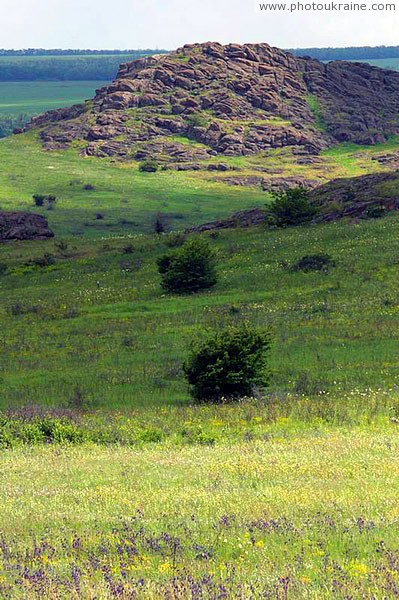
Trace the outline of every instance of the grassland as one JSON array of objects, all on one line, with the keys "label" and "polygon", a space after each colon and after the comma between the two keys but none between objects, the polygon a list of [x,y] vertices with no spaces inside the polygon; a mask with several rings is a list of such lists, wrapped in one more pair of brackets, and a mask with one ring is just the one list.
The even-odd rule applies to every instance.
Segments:
[{"label": "grassland", "polygon": [[397,556],[398,435],[394,427],[327,431],[319,429],[287,437],[282,423],[276,437],[209,447],[170,448],[159,445],[144,449],[83,447],[19,450],[2,454],[0,461],[4,482],[0,492],[2,540],[0,558],[3,567],[0,587],[3,598],[216,598],[393,598],[397,596],[398,569]]},{"label": "grassland", "polygon": [[[259,189],[228,186],[213,173],[139,173],[137,165],[79,158],[77,147],[63,153],[42,152],[34,133],[0,141],[0,204],[3,209],[42,210],[56,233],[55,240],[4,245],[0,247],[0,569],[0,598],[98,598],[201,599],[394,598],[399,596],[398,497],[399,396],[398,327],[398,215],[372,220],[266,231],[262,228],[221,232],[208,237],[218,256],[219,282],[213,291],[193,296],[165,296],[160,288],[155,259],[178,241],[176,234],[156,235],[151,232],[155,214],[160,210],[174,229],[229,214],[235,209],[264,204],[269,197]],[[236,404],[192,405],[180,366],[191,341],[210,330],[247,320],[271,330],[273,342],[270,360],[273,375],[270,390]],[[261,157],[226,159],[246,173],[254,173],[260,165],[321,179],[382,169],[372,156],[398,149],[395,139],[374,149],[345,145],[323,153],[320,164],[298,166],[288,152],[269,153]],[[293,272],[289,266],[302,256],[321,252],[330,254],[337,264],[328,273]],[[53,211],[33,207],[32,193],[54,193],[58,199]],[[48,253],[55,261],[47,267],[32,266],[31,260]]]},{"label": "grassland", "polygon": [[[58,199],[55,211],[43,211],[57,236],[81,235],[94,238],[113,235],[144,233],[151,231],[156,212],[166,215],[171,229],[182,229],[187,226],[226,216],[237,210],[264,204],[268,197],[258,186],[248,187],[226,185],[223,180],[232,174],[242,178],[249,176],[264,177],[302,176],[322,183],[332,178],[358,175],[385,169],[372,157],[397,150],[399,146],[399,136],[386,143],[371,147],[344,145],[325,151],[316,164],[301,165],[289,149],[273,151],[254,157],[224,157],[223,162],[237,169],[235,173],[195,172],[177,173],[173,171],[159,172],[155,175],[139,173],[137,163],[119,163],[108,159],[81,158],[77,147],[61,152],[42,152],[35,133],[0,140],[0,204],[3,209],[31,210],[33,206],[32,193],[55,194]],[[90,191],[83,189],[88,183],[96,188]],[[208,162],[220,162],[220,158],[216,157]],[[95,218],[99,212],[104,219]]]}]

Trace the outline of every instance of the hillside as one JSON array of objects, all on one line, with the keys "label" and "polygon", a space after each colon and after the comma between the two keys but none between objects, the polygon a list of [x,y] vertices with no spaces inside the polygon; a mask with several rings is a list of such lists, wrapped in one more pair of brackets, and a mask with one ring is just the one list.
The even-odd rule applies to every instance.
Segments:
[{"label": "hillside", "polygon": [[339,142],[366,144],[380,143],[399,132],[398,102],[399,74],[360,63],[334,62],[326,65],[309,58],[299,58],[265,44],[239,46],[209,43],[185,46],[174,53],[144,58],[122,65],[114,83],[98,90],[93,101],[64,110],[55,111],[32,120],[30,128],[40,128],[43,145],[47,149],[63,149],[78,141],[84,156],[110,156],[140,160],[151,157],[168,166],[201,162],[215,156],[250,156],[275,148],[293,147],[298,153],[315,154]]}]

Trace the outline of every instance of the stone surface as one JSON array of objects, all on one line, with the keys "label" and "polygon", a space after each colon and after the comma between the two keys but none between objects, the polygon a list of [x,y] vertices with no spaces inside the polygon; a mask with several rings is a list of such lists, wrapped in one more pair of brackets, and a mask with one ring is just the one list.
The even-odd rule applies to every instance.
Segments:
[{"label": "stone surface", "polygon": [[40,215],[32,213],[22,212],[4,212],[0,211],[0,242],[14,241],[19,240],[45,240],[54,236],[53,232],[49,229],[47,219]]},{"label": "stone surface", "polygon": [[202,161],[214,155],[235,156],[253,155],[272,148],[291,147],[308,155],[315,155],[322,149],[338,142],[353,142],[361,144],[372,144],[383,141],[390,135],[399,134],[399,73],[359,63],[335,62],[324,64],[310,58],[299,58],[265,44],[246,45],[208,43],[185,46],[170,54],[144,58],[122,65],[114,82],[98,90],[93,101],[67,109],[50,112],[33,119],[27,127],[40,127],[44,148],[66,148],[76,139],[88,142],[82,154],[105,156],[113,155],[123,159],[152,157],[165,165]]}]

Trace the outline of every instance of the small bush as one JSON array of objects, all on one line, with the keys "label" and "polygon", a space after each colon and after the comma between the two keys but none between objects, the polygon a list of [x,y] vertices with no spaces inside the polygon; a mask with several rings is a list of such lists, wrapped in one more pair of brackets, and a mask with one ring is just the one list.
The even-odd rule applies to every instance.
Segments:
[{"label": "small bush", "polygon": [[302,271],[306,272],[317,271],[327,271],[331,268],[335,266],[335,262],[330,255],[322,254],[317,254],[313,255],[308,255],[304,256],[291,266],[292,271]]},{"label": "small bush", "polygon": [[193,345],[189,356],[183,367],[184,372],[191,389],[192,397],[200,401],[213,401],[223,399],[236,399],[249,396],[253,393],[256,387],[266,387],[269,381],[268,362],[268,355],[270,347],[270,333],[246,325],[228,328],[212,335],[204,341]]},{"label": "small bush", "polygon": [[310,202],[308,192],[304,187],[299,187],[273,193],[273,201],[267,208],[267,220],[270,225],[274,225],[278,227],[282,227],[299,225],[307,223],[313,219],[318,212],[318,207]]},{"label": "small bush", "polygon": [[165,233],[166,229],[166,226],[165,219],[161,213],[158,213],[155,218],[154,223],[154,233],[158,235]]},{"label": "small bush", "polygon": [[366,219],[374,219],[381,218],[385,216],[386,216],[387,212],[386,208],[382,205],[377,205],[379,206],[373,206],[367,209],[366,213],[364,215]]},{"label": "small bush", "polygon": [[44,205],[45,200],[45,196],[40,194],[34,194],[33,196],[34,204],[38,207],[40,207]]},{"label": "small bush", "polygon": [[49,253],[45,253],[42,257],[38,257],[30,260],[26,263],[26,266],[33,266],[43,268],[48,267],[55,264],[55,259],[53,255]]},{"label": "small bush", "polygon": [[161,257],[158,261],[158,269],[162,279],[161,285],[164,290],[171,293],[180,293],[182,294],[193,293],[213,287],[217,283],[216,264],[216,259],[215,254],[207,240],[203,238],[197,237],[188,241],[181,247]]},{"label": "small bush", "polygon": [[157,172],[158,168],[158,163],[154,160],[149,159],[140,163],[139,167],[139,171],[142,172],[149,173],[153,173]]}]

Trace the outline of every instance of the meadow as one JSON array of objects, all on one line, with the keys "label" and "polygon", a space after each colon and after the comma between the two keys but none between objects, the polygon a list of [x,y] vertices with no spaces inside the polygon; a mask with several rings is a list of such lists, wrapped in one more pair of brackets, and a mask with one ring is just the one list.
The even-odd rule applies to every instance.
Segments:
[{"label": "meadow", "polygon": [[[228,187],[220,174],[161,172],[154,174],[139,173],[137,164],[79,158],[79,146],[62,153],[42,151],[34,133],[0,141],[0,203],[2,209],[33,210],[46,215],[56,235],[52,240],[1,245],[0,250],[0,598],[93,598],[196,599],[394,598],[399,596],[398,495],[399,394],[398,389],[398,216],[271,230],[261,227],[206,234],[217,255],[219,279],[214,290],[192,296],[164,295],[155,263],[158,257],[183,241],[186,226],[230,214],[233,210],[268,203],[270,196],[257,187]],[[181,368],[192,340],[228,324],[248,321],[272,332],[271,387],[235,404],[193,405]],[[377,147],[338,146],[322,154],[321,165],[296,165],[291,154],[277,151],[260,157],[227,159],[249,175],[261,164],[288,173],[307,172],[322,181],[331,176],[359,174],[384,168],[372,156],[397,149],[397,138]],[[327,272],[296,272],[290,266],[305,254],[329,253],[336,264]],[[56,194],[53,211],[33,206],[33,193]],[[154,218],[160,211],[171,233],[154,234]]]}]

